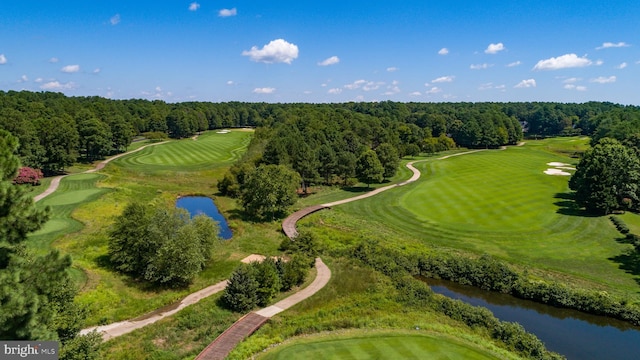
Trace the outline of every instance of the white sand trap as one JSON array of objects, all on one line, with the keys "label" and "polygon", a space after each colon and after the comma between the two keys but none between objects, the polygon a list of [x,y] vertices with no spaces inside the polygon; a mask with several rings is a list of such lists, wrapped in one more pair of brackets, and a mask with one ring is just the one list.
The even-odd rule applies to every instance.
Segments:
[{"label": "white sand trap", "polygon": [[551,168],[544,171],[545,174],[550,175],[568,176],[572,175],[570,173],[563,171],[559,169],[551,169]]},{"label": "white sand trap", "polygon": [[565,170],[571,170],[575,171],[576,169],[576,168],[568,166],[559,166],[555,168]]},{"label": "white sand trap", "polygon": [[549,166],[556,167],[567,167],[571,165],[569,164],[559,162],[551,162],[546,164]]},{"label": "white sand trap", "polygon": [[226,134],[230,132],[230,130],[224,129],[226,130],[221,130],[216,132],[216,133],[221,134]]}]

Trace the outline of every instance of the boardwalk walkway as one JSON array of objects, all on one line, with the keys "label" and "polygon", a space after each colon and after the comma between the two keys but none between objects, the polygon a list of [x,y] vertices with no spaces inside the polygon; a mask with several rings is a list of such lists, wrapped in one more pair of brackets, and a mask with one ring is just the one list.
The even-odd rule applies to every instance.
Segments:
[{"label": "boardwalk walkway", "polygon": [[254,312],[249,313],[241,318],[228,329],[220,335],[196,357],[196,360],[201,360],[224,359],[235,346],[258,329],[271,317],[291,307],[313,295],[325,286],[331,278],[331,270],[324,264],[320,258],[316,258],[315,265],[317,272],[317,276],[311,284],[302,290],[288,297],[273,305]]}]

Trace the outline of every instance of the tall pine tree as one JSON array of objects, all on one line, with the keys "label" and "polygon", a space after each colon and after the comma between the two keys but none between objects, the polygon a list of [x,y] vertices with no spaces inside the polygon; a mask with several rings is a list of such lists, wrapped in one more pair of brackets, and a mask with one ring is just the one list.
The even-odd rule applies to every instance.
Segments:
[{"label": "tall pine tree", "polygon": [[40,228],[48,218],[48,210],[37,209],[31,198],[27,196],[21,187],[10,182],[18,171],[20,163],[17,157],[18,140],[7,132],[0,129],[0,340],[60,340],[63,345],[86,343],[84,358],[91,359],[99,338],[95,334],[88,337],[76,337],[81,327],[83,319],[83,311],[72,301],[77,291],[67,271],[71,264],[70,256],[62,256],[55,250],[44,256],[37,256],[31,253],[25,244],[29,233]]}]

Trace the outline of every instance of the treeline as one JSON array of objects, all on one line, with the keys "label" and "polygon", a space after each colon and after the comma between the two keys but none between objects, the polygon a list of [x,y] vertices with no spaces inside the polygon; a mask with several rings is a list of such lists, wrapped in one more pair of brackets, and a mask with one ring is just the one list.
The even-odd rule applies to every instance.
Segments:
[{"label": "treeline", "polygon": [[[42,170],[48,173],[58,172],[80,160],[94,160],[116,152],[124,151],[135,136],[146,133],[163,134],[175,138],[189,137],[200,131],[226,127],[265,127],[284,136],[293,135],[296,140],[310,141],[309,147],[330,146],[334,151],[347,150],[356,154],[364,145],[374,150],[382,143],[390,143],[401,156],[421,152],[437,152],[455,144],[466,147],[494,147],[517,143],[523,135],[538,136],[594,134],[596,138],[628,133],[620,123],[635,118],[634,129],[640,127],[638,107],[596,102],[579,104],[543,103],[404,103],[392,102],[325,104],[277,104],[230,102],[226,103],[188,102],[171,104],[160,100],[113,100],[97,97],[68,97],[60,93],[17,91],[0,92],[0,129],[6,129],[20,140],[19,155],[23,165]],[[278,144],[273,144],[272,155],[279,157]],[[293,127],[290,132],[280,129],[284,127]],[[291,161],[296,160],[293,153],[289,155]]]},{"label": "treeline", "polygon": [[249,107],[241,103],[231,103],[219,104],[194,102],[175,104],[169,104],[159,100],[153,101],[136,99],[128,100],[113,100],[97,97],[67,97],[61,93],[42,92],[12,91],[6,92],[0,91],[0,129],[5,129],[18,138],[20,145],[18,152],[23,165],[42,170],[48,174],[60,172],[80,160],[92,161],[114,153],[125,151],[135,136],[147,133],[164,134],[174,138],[188,137],[205,130],[226,127],[259,126],[266,113],[258,114],[259,104]]}]

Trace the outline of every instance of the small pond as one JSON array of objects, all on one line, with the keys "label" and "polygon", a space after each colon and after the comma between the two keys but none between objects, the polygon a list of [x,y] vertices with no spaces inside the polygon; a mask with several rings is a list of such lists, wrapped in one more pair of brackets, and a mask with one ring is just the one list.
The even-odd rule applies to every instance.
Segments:
[{"label": "small pond", "polygon": [[428,279],[421,279],[430,285],[431,289],[435,292],[470,304],[487,308],[493,312],[496,317],[504,321],[519,323],[529,332],[534,334],[543,341],[548,349],[564,355],[569,359],[638,359],[640,355],[640,329],[628,323],[606,317],[588,314],[574,310],[557,308],[531,301],[519,299],[509,295],[486,291],[474,287],[461,285],[447,281]]},{"label": "small pond", "polygon": [[176,203],[176,207],[186,209],[192,217],[197,215],[204,214],[215,220],[219,225],[219,236],[227,240],[232,238],[232,232],[226,220],[218,210],[215,204],[211,198],[202,196],[186,196],[178,199]]}]

